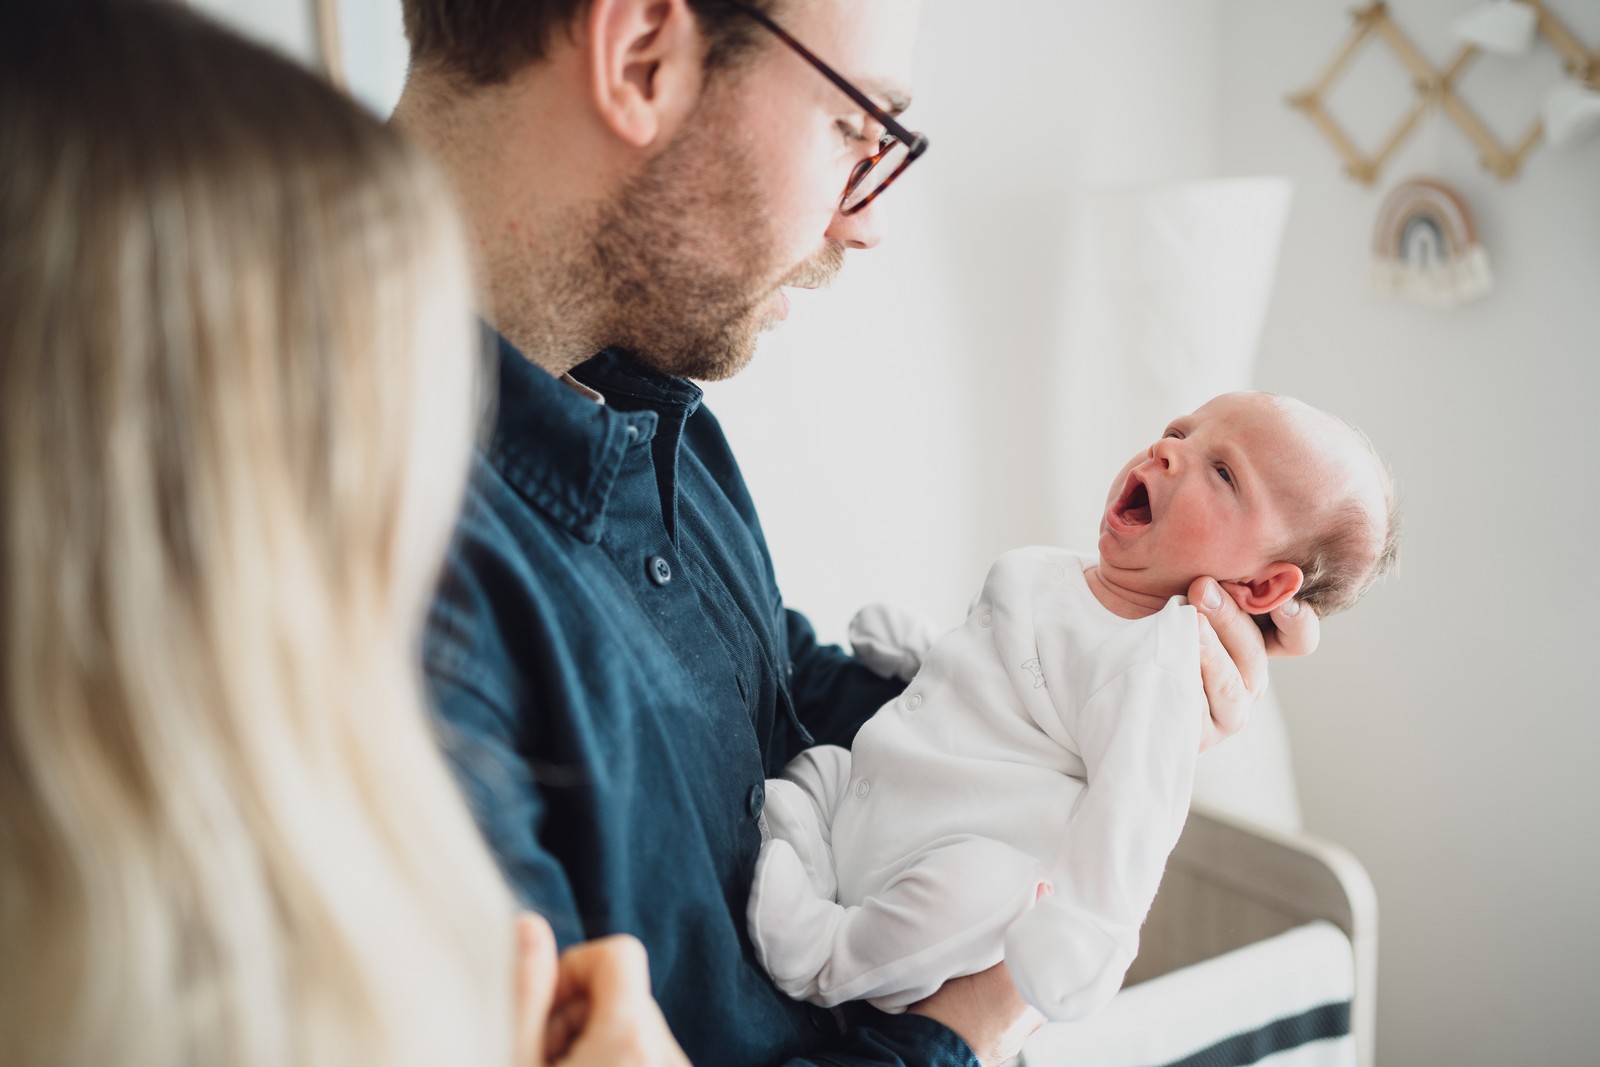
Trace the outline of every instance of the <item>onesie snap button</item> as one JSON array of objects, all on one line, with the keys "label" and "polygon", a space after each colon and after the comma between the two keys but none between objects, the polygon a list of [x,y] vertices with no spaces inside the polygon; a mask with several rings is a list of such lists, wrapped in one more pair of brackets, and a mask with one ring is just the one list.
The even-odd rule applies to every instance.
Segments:
[{"label": "onesie snap button", "polygon": [[659,587],[663,586],[672,580],[672,569],[667,560],[661,556],[657,555],[649,558],[646,562],[647,573],[652,583]]},{"label": "onesie snap button", "polygon": [[855,789],[855,795],[859,798],[865,798],[870,791],[870,784],[868,780],[862,778],[858,783]]},{"label": "onesie snap button", "polygon": [[906,705],[909,710],[915,711],[923,704],[923,696],[919,693],[911,693],[906,700]]},{"label": "onesie snap button", "polygon": [[987,628],[992,625],[993,617],[993,613],[989,610],[984,610],[979,618],[979,623],[981,627]]},{"label": "onesie snap button", "polygon": [[758,782],[749,789],[747,796],[747,812],[752,818],[759,817],[764,805],[764,785]]}]

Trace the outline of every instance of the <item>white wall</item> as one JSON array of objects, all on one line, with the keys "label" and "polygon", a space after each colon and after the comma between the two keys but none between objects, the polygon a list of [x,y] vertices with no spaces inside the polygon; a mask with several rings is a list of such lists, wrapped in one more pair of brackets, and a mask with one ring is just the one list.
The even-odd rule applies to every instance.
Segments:
[{"label": "white wall", "polygon": [[189,6],[251,37],[269,44],[304,63],[315,65],[319,56],[312,0],[187,0]]},{"label": "white wall", "polygon": [[[1600,1038],[1595,1002],[1600,939],[1594,887],[1600,874],[1600,708],[1588,670],[1597,645],[1595,535],[1600,526],[1600,448],[1593,429],[1600,390],[1600,144],[1536,151],[1519,180],[1504,184],[1482,172],[1468,143],[1454,128],[1426,129],[1370,191],[1342,177],[1332,149],[1282,97],[1314,81],[1347,31],[1346,5],[1328,0],[1222,0],[1221,163],[1228,173],[1287,173],[1298,185],[1258,371],[1263,386],[1301,395],[1363,425],[1399,471],[1406,521],[1403,574],[1348,616],[1330,622],[1322,652],[1273,673],[1293,731],[1307,825],[1350,846],[1372,872],[1380,898],[1379,1059],[1386,1064],[1593,1064]],[[1456,184],[1472,207],[1500,281],[1486,300],[1446,313],[1377,302],[1363,291],[1368,241],[1381,193],[1394,181],[1422,171]],[[1462,93],[1507,142],[1523,131],[1558,65],[1548,48],[1524,64],[1484,57],[1463,81]],[[1373,52],[1334,94],[1335,111],[1372,145],[1403,110],[1405,83],[1385,54]],[[1452,54],[1447,24],[1472,6],[1469,0],[1395,0],[1390,11],[1435,63]],[[1552,0],[1548,3],[1592,48],[1600,44],[1600,2]]]},{"label": "white wall", "polygon": [[[408,56],[398,0],[337,0],[335,33],[344,78],[351,94],[381,116],[387,116],[398,99],[403,84]],[[319,38],[315,0],[187,0],[190,6],[317,69],[322,69],[323,43]]]}]

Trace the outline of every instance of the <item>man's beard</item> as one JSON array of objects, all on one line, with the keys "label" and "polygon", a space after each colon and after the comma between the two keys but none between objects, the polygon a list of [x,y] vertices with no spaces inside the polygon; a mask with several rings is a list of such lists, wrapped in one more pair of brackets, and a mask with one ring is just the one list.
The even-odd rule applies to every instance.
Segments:
[{"label": "man's beard", "polygon": [[774,258],[770,221],[756,178],[758,165],[746,146],[728,133],[732,122],[714,100],[707,100],[686,130],[599,212],[590,241],[581,285],[585,299],[602,302],[600,342],[633,352],[645,364],[663,373],[709,381],[729,378],[751,362],[760,331],[770,324],[772,296],[782,284],[816,288],[829,282],[843,265],[843,246],[828,240],[819,252],[784,274]]}]

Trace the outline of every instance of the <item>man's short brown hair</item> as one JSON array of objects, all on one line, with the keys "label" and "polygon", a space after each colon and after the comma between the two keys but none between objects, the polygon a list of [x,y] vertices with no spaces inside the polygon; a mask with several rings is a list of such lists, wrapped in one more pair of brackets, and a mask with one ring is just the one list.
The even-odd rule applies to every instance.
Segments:
[{"label": "man's short brown hair", "polygon": [[[402,0],[404,22],[413,64],[434,66],[477,87],[503,82],[517,71],[544,58],[555,33],[571,33],[577,19],[585,13],[593,0]],[[708,41],[706,64],[708,71],[728,66],[750,51],[761,31],[756,22],[736,9],[740,6],[756,7],[770,13],[774,0],[750,0],[744,5],[726,0],[687,0]]]}]

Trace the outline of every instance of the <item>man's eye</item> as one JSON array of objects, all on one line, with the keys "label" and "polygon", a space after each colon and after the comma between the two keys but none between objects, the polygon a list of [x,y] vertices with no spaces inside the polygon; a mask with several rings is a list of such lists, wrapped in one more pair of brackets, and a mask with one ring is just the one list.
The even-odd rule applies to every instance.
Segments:
[{"label": "man's eye", "polygon": [[844,120],[837,120],[836,128],[846,141],[853,143],[860,143],[869,140],[865,132]]},{"label": "man's eye", "polygon": [[1224,466],[1218,465],[1215,469],[1224,482],[1230,485],[1233,485],[1233,479],[1230,471]]}]

